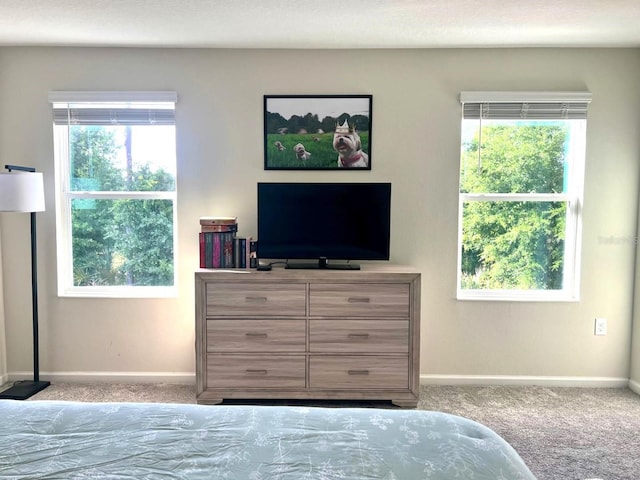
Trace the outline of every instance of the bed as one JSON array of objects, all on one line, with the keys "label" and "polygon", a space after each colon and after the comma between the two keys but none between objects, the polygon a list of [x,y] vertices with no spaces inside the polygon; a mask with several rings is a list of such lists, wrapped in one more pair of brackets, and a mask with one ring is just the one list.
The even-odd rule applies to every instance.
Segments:
[{"label": "bed", "polygon": [[206,405],[133,403],[96,403],[0,400],[0,478],[77,479],[91,478],[160,479],[323,480],[401,480],[405,479],[536,480],[533,475],[513,448],[492,430],[471,420],[439,412],[368,408],[336,408],[293,406]]}]

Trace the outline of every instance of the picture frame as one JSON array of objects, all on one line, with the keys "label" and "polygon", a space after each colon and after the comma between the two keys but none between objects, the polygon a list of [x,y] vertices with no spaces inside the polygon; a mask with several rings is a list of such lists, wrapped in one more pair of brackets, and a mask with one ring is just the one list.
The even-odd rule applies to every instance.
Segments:
[{"label": "picture frame", "polygon": [[372,110],[372,95],[264,95],[264,170],[371,170]]}]

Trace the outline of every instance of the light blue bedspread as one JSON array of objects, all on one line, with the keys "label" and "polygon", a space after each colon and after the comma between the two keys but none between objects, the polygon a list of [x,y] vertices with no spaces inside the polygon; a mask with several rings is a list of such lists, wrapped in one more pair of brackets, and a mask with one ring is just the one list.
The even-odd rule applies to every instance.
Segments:
[{"label": "light blue bedspread", "polygon": [[404,480],[433,479],[490,480],[536,480],[515,451],[493,431],[475,422],[459,417],[437,412],[409,410],[265,406],[221,406],[133,403],[91,403],[0,400],[0,478],[39,479],[143,479],[326,480]]}]

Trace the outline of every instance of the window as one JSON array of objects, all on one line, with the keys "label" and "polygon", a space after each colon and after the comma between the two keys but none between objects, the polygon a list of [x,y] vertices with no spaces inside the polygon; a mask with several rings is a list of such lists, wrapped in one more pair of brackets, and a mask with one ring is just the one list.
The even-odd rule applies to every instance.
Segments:
[{"label": "window", "polygon": [[464,92],[460,96],[463,107],[459,207],[458,299],[521,300],[577,300],[579,291],[579,262],[587,107],[592,95],[588,93]]},{"label": "window", "polygon": [[176,97],[175,92],[50,92],[50,100],[53,106],[56,188],[56,209],[58,276],[58,293],[62,296],[110,296],[141,297],[174,295],[176,280],[175,256],[176,246],[176,153],[174,112]]}]

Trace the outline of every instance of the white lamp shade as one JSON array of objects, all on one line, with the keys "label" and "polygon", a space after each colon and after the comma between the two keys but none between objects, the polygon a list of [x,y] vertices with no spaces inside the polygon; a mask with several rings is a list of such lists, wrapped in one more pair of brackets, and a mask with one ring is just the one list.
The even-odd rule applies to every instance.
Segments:
[{"label": "white lamp shade", "polygon": [[0,212],[37,212],[45,210],[43,176],[42,172],[17,172],[0,172]]}]

